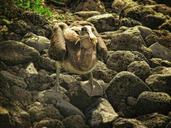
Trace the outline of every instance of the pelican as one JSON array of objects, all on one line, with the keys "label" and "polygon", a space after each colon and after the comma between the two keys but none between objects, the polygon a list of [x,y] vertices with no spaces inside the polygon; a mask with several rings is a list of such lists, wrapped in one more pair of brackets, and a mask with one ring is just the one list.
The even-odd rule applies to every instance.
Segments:
[{"label": "pelican", "polygon": [[[60,86],[59,85],[59,78],[61,65],[66,71],[77,74],[90,74],[89,82],[88,82],[91,87],[91,91],[90,96],[95,96],[93,94],[95,90],[95,88],[94,84],[98,84],[93,80],[93,76],[92,72],[97,62],[97,57],[98,55],[105,56],[107,55],[107,48],[103,40],[99,35],[95,28],[91,23],[83,21],[78,21],[69,26],[66,24],[62,22],[60,23],[56,23],[53,28],[53,31],[51,39],[51,43],[48,52],[50,58],[55,60],[56,72],[56,82],[55,87],[57,92],[58,91]],[[102,89],[103,89],[100,85],[98,86]]]}]

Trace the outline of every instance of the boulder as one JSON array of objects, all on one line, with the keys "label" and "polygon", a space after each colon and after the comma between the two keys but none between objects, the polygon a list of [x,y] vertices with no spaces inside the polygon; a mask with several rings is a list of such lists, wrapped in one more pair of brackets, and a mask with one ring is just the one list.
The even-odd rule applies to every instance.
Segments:
[{"label": "boulder", "polygon": [[98,15],[102,14],[98,11],[77,11],[79,12],[75,12],[74,14],[79,16],[80,17],[87,19],[87,18],[97,15]]},{"label": "boulder", "polygon": [[149,63],[150,67],[154,68],[160,66],[171,67],[171,62],[167,60],[164,60],[160,58],[151,58],[150,60],[149,58]]},{"label": "boulder", "polygon": [[149,58],[151,56],[151,52],[149,48],[146,47],[146,43],[145,41],[147,40],[145,40],[149,32],[142,29],[144,27],[139,26],[135,26],[137,27],[127,28],[123,30],[119,30],[114,33],[111,38],[111,42],[108,47],[109,47],[110,50],[123,50],[138,51],[142,53]]},{"label": "boulder", "polygon": [[118,50],[120,51],[114,51],[113,53],[113,51],[109,53],[109,58],[108,56],[107,62],[106,64],[108,68],[118,72],[122,71],[127,70],[127,66],[132,62],[136,60],[142,60],[144,59],[134,53],[130,51],[124,51]]},{"label": "boulder", "polygon": [[127,68],[128,71],[133,73],[140,78],[144,80],[146,78],[150,75],[151,72],[150,67],[146,61],[135,61],[131,63],[130,63]]},{"label": "boulder", "polygon": [[109,83],[112,79],[117,73],[117,72],[108,68],[107,68],[106,64],[101,61],[98,61],[94,70],[93,71],[93,77],[99,80],[101,79],[102,80],[107,83]]},{"label": "boulder", "polygon": [[30,115],[31,121],[33,122],[37,122],[42,120],[45,119],[49,118],[54,119],[59,119],[59,120],[63,119],[63,117],[60,113],[58,109],[57,109],[51,104],[42,104],[39,102],[34,102],[34,103],[28,106],[28,111]]},{"label": "boulder", "polygon": [[150,90],[148,86],[138,77],[136,76],[132,73],[125,71],[121,71],[123,72],[118,73],[111,81],[108,88],[107,87],[106,93],[109,100],[109,101],[116,111],[122,112],[124,116],[130,116],[134,113],[132,111],[131,113],[131,108],[135,105],[129,103],[129,97],[137,98],[140,93],[144,91]]},{"label": "boulder", "polygon": [[66,128],[88,128],[88,127],[85,123],[84,119],[79,115],[74,115],[67,117],[62,121],[65,127]]},{"label": "boulder", "polygon": [[158,43],[156,43],[152,44],[149,48],[151,49],[153,57],[160,58],[166,60],[171,61],[171,50],[164,46]]},{"label": "boulder", "polygon": [[6,82],[11,86],[17,86],[22,88],[26,88],[27,86],[26,82],[25,81],[22,77],[16,76],[16,74],[13,74],[7,71],[2,70],[1,72],[0,70],[0,79],[5,82]]},{"label": "boulder", "polygon": [[134,128],[147,128],[143,123],[135,119],[131,119],[127,118],[129,119],[123,118],[119,117],[121,118],[116,119],[113,123],[113,128],[129,128],[127,127]]},{"label": "boulder", "polygon": [[31,92],[28,91],[17,86],[12,86],[11,88],[11,92],[10,92],[12,95],[12,97],[9,97],[12,99],[19,102],[22,106],[27,106],[31,104],[32,102],[32,97],[33,99]]},{"label": "boulder", "polygon": [[7,40],[9,41],[1,41],[0,44],[0,60],[4,62],[5,64],[9,65],[24,64],[30,62],[34,62],[38,60],[40,56],[39,57],[39,52],[33,48],[20,42],[11,40]]},{"label": "boulder", "polygon": [[102,2],[100,1],[102,0],[89,0],[85,1],[79,2],[79,4],[74,7],[74,10],[77,11],[84,10],[85,11],[89,10],[90,11],[94,11],[105,12],[105,8]]},{"label": "boulder", "polygon": [[43,49],[48,49],[50,45],[50,40],[45,37],[41,36],[37,36],[36,34],[32,33],[28,33],[23,37],[22,42],[27,45],[34,48],[39,51],[39,52],[45,50]]},{"label": "boulder", "polygon": [[146,126],[149,128],[165,128],[169,122],[170,118],[167,116],[157,113],[152,113],[150,114],[144,115],[137,118],[139,120]]},{"label": "boulder", "polygon": [[165,92],[171,95],[171,85],[170,87],[171,79],[171,73],[170,68],[166,68],[162,70],[159,71],[162,73],[158,73],[150,75],[146,80],[146,82],[150,88],[154,91],[161,92]]},{"label": "boulder", "polygon": [[87,112],[86,112],[89,124],[92,126],[90,127],[105,127],[110,126],[112,121],[116,119],[118,116],[118,115],[114,110],[111,105],[107,100],[103,98],[99,98],[98,100],[89,107]]},{"label": "boulder", "polygon": [[4,128],[9,128],[13,126],[14,125],[11,120],[10,114],[8,110],[0,106],[0,118],[1,122],[0,120],[0,126]]},{"label": "boulder", "polygon": [[35,123],[33,128],[65,128],[63,124],[60,120],[56,119],[45,119],[43,120],[42,120],[38,122]]},{"label": "boulder", "polygon": [[171,107],[171,98],[167,93],[161,92],[157,92],[146,91],[142,92],[138,97],[137,102],[135,109],[136,107],[136,113],[137,115],[141,115],[157,112],[166,114],[167,113],[171,110],[170,105]]},{"label": "boulder", "polygon": [[87,21],[92,23],[92,25],[93,23],[98,32],[102,32],[109,31],[117,30],[119,26],[119,17],[115,14],[110,14],[106,13],[108,14],[104,14],[93,16],[87,19]]}]

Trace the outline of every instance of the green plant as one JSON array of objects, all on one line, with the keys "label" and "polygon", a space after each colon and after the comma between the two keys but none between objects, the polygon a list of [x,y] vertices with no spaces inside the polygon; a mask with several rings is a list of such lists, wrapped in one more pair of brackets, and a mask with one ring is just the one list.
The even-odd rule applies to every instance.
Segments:
[{"label": "green plant", "polygon": [[51,16],[52,14],[52,13],[48,7],[43,6],[43,0],[14,0],[15,4],[19,7],[24,9],[31,10],[41,15]]}]

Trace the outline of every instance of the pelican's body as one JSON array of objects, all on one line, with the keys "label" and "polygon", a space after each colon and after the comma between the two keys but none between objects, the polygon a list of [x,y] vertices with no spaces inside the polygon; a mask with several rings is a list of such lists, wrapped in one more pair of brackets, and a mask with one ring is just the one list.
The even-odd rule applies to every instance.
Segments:
[{"label": "pelican's body", "polygon": [[[60,69],[59,63],[62,65],[65,70],[70,72],[73,73],[80,74],[84,74],[91,73],[95,66],[97,61],[97,57],[98,51],[99,49],[103,51],[107,52],[107,49],[101,37],[99,37],[97,32],[93,25],[89,23],[77,24],[70,27],[68,26],[64,23],[59,23],[54,26],[53,34],[51,40],[51,45],[48,52],[50,57],[51,58],[55,60],[56,60],[57,76],[57,83],[59,87],[59,67]],[[91,84],[93,84],[92,79],[91,80]]]}]

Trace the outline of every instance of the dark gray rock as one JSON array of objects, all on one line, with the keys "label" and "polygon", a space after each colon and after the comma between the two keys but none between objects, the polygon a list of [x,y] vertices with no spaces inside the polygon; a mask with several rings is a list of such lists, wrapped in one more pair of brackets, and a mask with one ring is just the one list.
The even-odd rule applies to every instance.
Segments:
[{"label": "dark gray rock", "polygon": [[93,77],[97,79],[101,79],[105,82],[109,83],[112,79],[117,73],[117,72],[108,68],[107,68],[106,64],[100,61],[98,61],[94,70],[93,71]]},{"label": "dark gray rock", "polygon": [[33,128],[65,128],[63,124],[60,120],[54,119],[45,119],[43,120],[42,120],[38,122],[35,123]]},{"label": "dark gray rock", "polygon": [[100,14],[102,15],[98,15],[88,18],[87,21],[93,23],[98,32],[102,32],[109,31],[117,30],[119,26],[119,17],[115,14]]},{"label": "dark gray rock", "polygon": [[5,82],[5,81],[11,86],[17,86],[22,88],[26,88],[27,86],[27,85],[24,79],[21,77],[16,76],[16,74],[12,74],[9,72],[3,70],[1,71],[0,72],[0,79]]},{"label": "dark gray rock", "polygon": [[118,73],[111,81],[108,88],[107,87],[106,93],[108,97],[109,101],[116,111],[119,111],[124,114],[122,115],[128,116],[132,115],[131,109],[132,105],[129,105],[128,98],[131,97],[137,98],[140,93],[144,91],[150,90],[148,86],[139,78],[132,73],[125,71]]},{"label": "dark gray rock", "polygon": [[0,42],[0,60],[4,62],[4,63],[9,65],[24,64],[30,62],[34,62],[38,60],[39,58],[39,52],[33,48],[26,45],[20,42],[15,41],[11,40],[7,41],[4,41]]},{"label": "dark gray rock", "polygon": [[28,107],[28,111],[30,115],[31,121],[33,122],[37,122],[42,120],[45,119],[49,118],[54,119],[59,119],[59,120],[63,119],[63,117],[60,113],[58,109],[57,109],[51,104],[42,104],[39,102],[35,102],[29,106]]},{"label": "dark gray rock", "polygon": [[83,118],[79,115],[74,115],[67,117],[62,121],[65,127],[66,128],[88,128],[88,127],[85,122]]},{"label": "dark gray rock", "polygon": [[[146,82],[150,88],[154,91],[161,92],[165,92],[169,94],[171,94],[171,85],[170,87],[171,83],[171,72],[167,70],[167,68],[164,69],[160,71],[161,73],[158,74],[158,73],[150,75],[146,80]],[[163,71],[164,73],[162,73]],[[169,69],[170,71],[170,68]]]},{"label": "dark gray rock", "polygon": [[170,105],[171,107],[171,98],[167,93],[159,92],[155,92],[145,91],[143,92],[142,92],[139,96],[137,100],[136,109],[136,114],[138,115],[142,115],[150,113],[157,112],[166,114],[167,113],[171,110]]},{"label": "dark gray rock", "polygon": [[101,13],[98,11],[78,11],[80,12],[75,12],[74,14],[79,16],[80,17],[87,19],[88,18],[96,15],[100,15]]},{"label": "dark gray rock", "polygon": [[110,123],[118,117],[118,115],[114,110],[111,105],[107,100],[103,98],[99,98],[98,100],[89,107],[87,112],[86,113],[87,116],[86,116],[88,119],[88,121],[92,128],[93,127],[97,127],[110,126]]},{"label": "dark gray rock", "polygon": [[137,60],[137,56],[130,51],[116,51],[114,52],[112,51],[109,56],[107,60],[107,64],[106,62],[107,67],[115,71],[119,71],[117,72],[127,70],[127,66],[132,62],[136,60]]},{"label": "dark gray rock", "polygon": [[147,127],[141,122],[135,119],[131,119],[121,118],[121,117],[117,119],[113,122],[113,128],[149,128]]},{"label": "dark gray rock", "polygon": [[39,51],[39,52],[45,50],[43,49],[48,49],[50,45],[50,40],[45,37],[41,36],[37,36],[36,34],[32,33],[28,33],[23,37],[22,42],[24,43],[31,47],[32,47]]},{"label": "dark gray rock", "polygon": [[4,128],[9,128],[13,126],[13,122],[12,124],[10,114],[8,110],[0,106],[0,118],[1,122],[0,120],[0,126]]},{"label": "dark gray rock", "polygon": [[171,61],[171,50],[162,45],[158,43],[156,43],[152,44],[149,48],[151,49],[153,57],[160,58],[166,60]]},{"label": "dark gray rock", "polygon": [[165,128],[168,123],[169,123],[170,119],[169,117],[158,113],[151,113],[153,114],[149,114],[141,116],[137,118],[139,120],[146,126],[149,128]]},{"label": "dark gray rock", "polygon": [[139,77],[139,78],[143,79],[143,80],[149,76],[151,72],[150,67],[147,62],[143,61],[135,61],[131,63],[130,63],[127,68],[128,71],[133,73]]},{"label": "dark gray rock", "polygon": [[22,106],[27,106],[31,104],[32,102],[32,96],[31,92],[28,91],[17,86],[12,86],[11,88],[11,92],[10,93],[12,94],[12,98],[11,96],[10,98],[19,102],[19,104],[20,102]]}]

